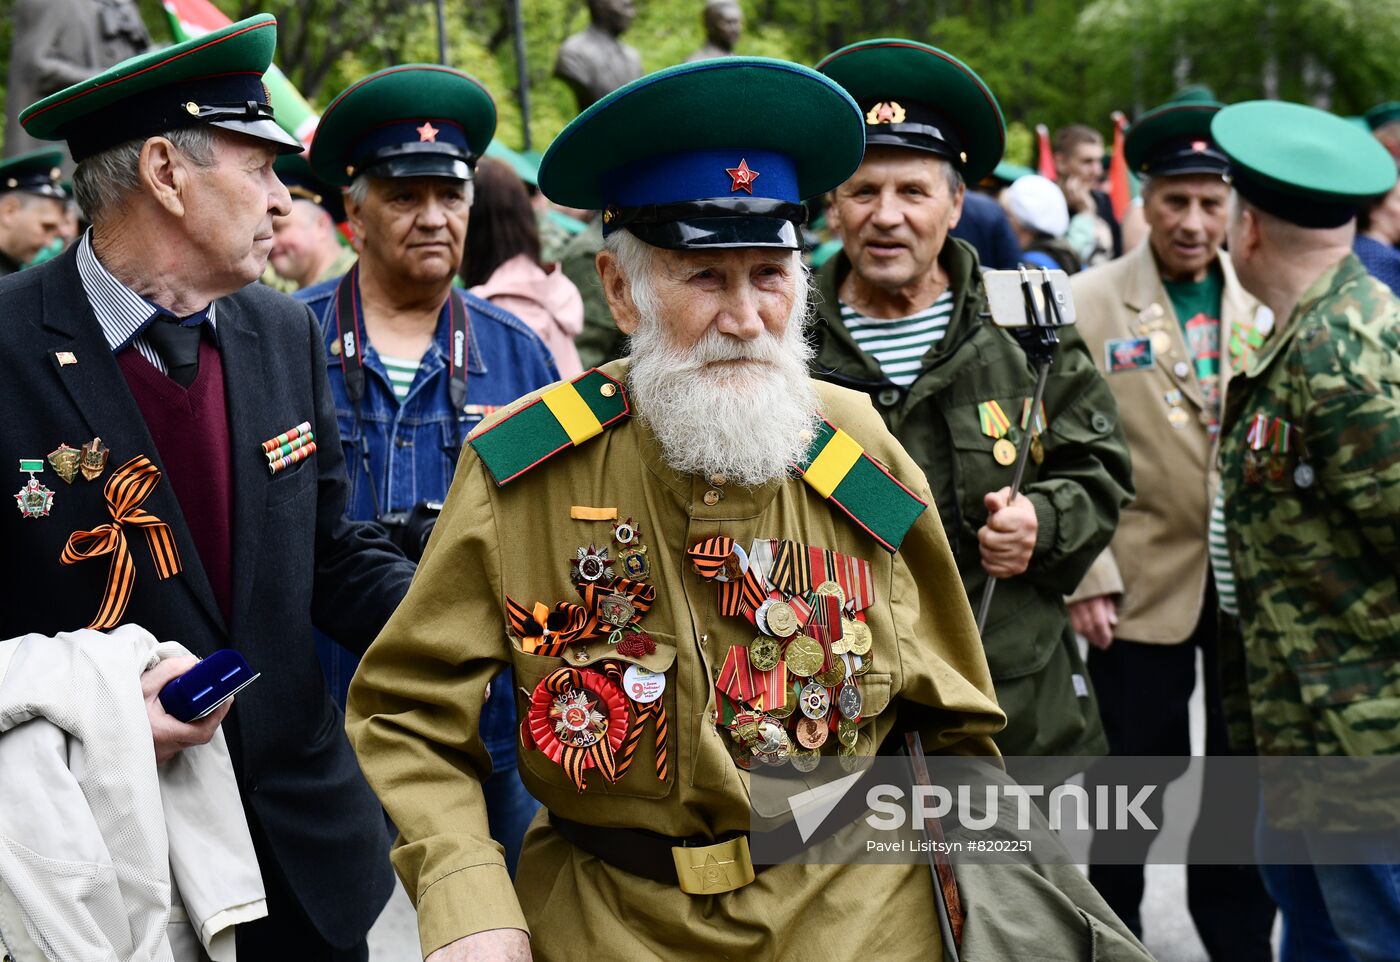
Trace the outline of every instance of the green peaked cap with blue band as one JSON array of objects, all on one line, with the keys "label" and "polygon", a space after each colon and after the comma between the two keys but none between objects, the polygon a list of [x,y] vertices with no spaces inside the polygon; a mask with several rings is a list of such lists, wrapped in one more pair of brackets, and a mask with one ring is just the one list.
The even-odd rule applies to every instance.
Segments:
[{"label": "green peaked cap with blue band", "polygon": [[0,192],[18,191],[65,200],[68,194],[61,182],[61,168],[64,158],[63,152],[56,148],[47,148],[20,154],[0,162]]},{"label": "green peaked cap with blue band", "polygon": [[899,38],[878,38],[848,45],[824,57],[816,68],[840,84],[856,101],[862,111],[868,145],[894,146],[931,153],[952,163],[972,185],[993,171],[1004,155],[1006,135],[1004,117],[994,95],[973,69],[947,52],[916,41]]},{"label": "green peaked cap with blue band", "polygon": [[805,66],[767,58],[729,57],[678,66],[652,73],[610,93],[574,119],[551,144],[540,164],[538,183],[546,197],[563,206],[602,211],[604,235],[624,228],[654,246],[676,249],[759,247],[801,248],[799,228],[807,215],[801,202],[840,185],[859,167],[864,151],[863,121],[855,103],[837,84]]},{"label": "green peaked cap with blue band", "polygon": [[494,101],[481,82],[460,71],[436,64],[404,64],[377,71],[353,83],[337,95],[321,116],[310,150],[309,162],[317,177],[331,186],[348,186],[358,174],[384,178],[437,176],[469,181],[477,161],[493,139],[498,118]]},{"label": "green peaked cap with blue band", "polygon": [[276,46],[276,19],[263,13],[175,45],[130,58],[89,79],[61,90],[22,110],[19,120],[26,131],[39,140],[66,140],[73,158],[78,161],[123,143],[158,135],[181,128],[207,124],[267,141],[283,152],[299,152],[303,145],[276,123],[262,77],[270,65]]},{"label": "green peaked cap with blue band", "polygon": [[1215,140],[1231,161],[1231,182],[1241,197],[1255,206],[1286,221],[1309,228],[1334,228],[1349,222],[1362,204],[1389,191],[1397,181],[1396,163],[1377,139],[1347,120],[1311,106],[1278,101],[1252,101],[1229,106],[1215,114],[1210,127]]}]

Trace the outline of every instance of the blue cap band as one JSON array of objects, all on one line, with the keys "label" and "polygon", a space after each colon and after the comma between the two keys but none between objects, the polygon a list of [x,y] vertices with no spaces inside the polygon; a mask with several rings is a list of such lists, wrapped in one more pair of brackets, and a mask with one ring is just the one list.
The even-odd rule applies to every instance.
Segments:
[{"label": "blue cap band", "polygon": [[[676,203],[731,196],[765,198],[796,203],[800,201],[796,165],[788,155],[767,149],[722,148],[686,151],[652,157],[609,171],[602,179],[603,194],[608,204],[623,208]],[[748,176],[728,172],[742,169],[749,171]],[[740,185],[746,181],[751,191]]]},{"label": "blue cap band", "polygon": [[371,163],[377,154],[387,148],[394,148],[409,144],[442,144],[441,153],[456,156],[473,156],[462,125],[453,121],[435,118],[390,122],[373,128],[359,142],[350,154],[353,166],[359,168]]}]

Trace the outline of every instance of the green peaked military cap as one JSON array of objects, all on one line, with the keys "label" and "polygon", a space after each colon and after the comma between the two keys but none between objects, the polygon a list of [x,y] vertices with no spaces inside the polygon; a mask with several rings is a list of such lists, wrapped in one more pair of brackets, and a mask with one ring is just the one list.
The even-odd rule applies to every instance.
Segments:
[{"label": "green peaked military cap", "polygon": [[383,69],[356,82],[340,93],[322,114],[310,150],[310,164],[316,175],[331,186],[348,186],[359,174],[383,178],[437,176],[467,180],[495,134],[497,119],[495,103],[483,85],[462,71],[436,64],[407,64]]},{"label": "green peaked military cap", "polygon": [[1315,228],[1337,227],[1349,221],[1363,203],[1390,190],[1396,182],[1396,162],[1376,139],[1339,116],[1301,104],[1273,101],[1253,101],[1228,106],[1215,115],[1211,127],[1214,138],[1231,162],[1230,174],[1234,187],[1244,199],[1265,211],[1297,225]]},{"label": "green peaked military cap", "polygon": [[1212,88],[1204,84],[1192,84],[1184,87],[1176,91],[1165,103],[1169,104],[1202,103],[1219,105]]},{"label": "green peaked military cap", "polygon": [[1393,122],[1400,122],[1400,101],[1390,101],[1374,106],[1365,112],[1364,119],[1372,131]]},{"label": "green peaked military cap", "polygon": [[46,148],[20,154],[0,162],[0,192],[18,191],[60,199],[66,199],[68,195],[61,182],[62,173],[61,168],[64,159],[63,150],[55,148]]},{"label": "green peaked military cap", "polygon": [[1211,137],[1211,120],[1224,106],[1215,102],[1191,98],[1172,100],[1144,114],[1127,129],[1124,144],[1125,158],[1130,170],[1137,174],[1149,176],[1165,176],[1191,174],[1214,174],[1224,176],[1230,162]]},{"label": "green peaked military cap", "polygon": [[91,78],[53,94],[21,111],[20,122],[26,131],[40,140],[65,140],[77,162],[109,148],[189,126],[211,125],[267,141],[288,152],[301,151],[302,145],[276,123],[262,76],[270,66],[276,45],[276,19],[264,13],[175,45],[130,58]]},{"label": "green peaked military cap", "polygon": [[1005,150],[1006,128],[996,97],[972,69],[952,55],[930,45],[900,38],[882,38],[854,43],[831,53],[817,64],[817,69],[838,82],[852,96],[863,111],[868,145],[884,144],[926,151],[951,161],[969,183],[977,183],[1000,163]]},{"label": "green peaked military cap", "polygon": [[346,215],[340,188],[330,186],[315,175],[304,153],[281,155],[274,163],[274,171],[288,190],[292,198],[309,201],[325,209],[337,224],[345,221]]},{"label": "green peaked military cap", "polygon": [[564,129],[547,150],[539,168],[539,187],[546,197],[563,206],[603,211],[604,235],[624,228],[648,243],[671,249],[754,247],[801,248],[799,227],[807,217],[802,201],[838,186],[858,168],[864,153],[863,127],[858,107],[838,85],[809,68],[785,61],[750,57],[728,57],[681,65],[655,72],[617,89],[588,108]]}]

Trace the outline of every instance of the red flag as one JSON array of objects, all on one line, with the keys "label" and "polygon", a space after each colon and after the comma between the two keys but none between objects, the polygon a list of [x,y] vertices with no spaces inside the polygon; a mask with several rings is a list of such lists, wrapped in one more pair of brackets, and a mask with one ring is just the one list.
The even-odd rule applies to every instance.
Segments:
[{"label": "red flag", "polygon": [[1049,129],[1043,124],[1037,124],[1036,131],[1039,152],[1038,163],[1038,173],[1043,176],[1053,181],[1057,180],[1057,173],[1050,142]]},{"label": "red flag", "polygon": [[1111,115],[1114,127],[1112,155],[1109,170],[1109,193],[1115,217],[1121,222],[1126,214],[1131,203],[1132,195],[1128,168],[1124,150],[1126,119],[1122,112],[1116,111]]}]

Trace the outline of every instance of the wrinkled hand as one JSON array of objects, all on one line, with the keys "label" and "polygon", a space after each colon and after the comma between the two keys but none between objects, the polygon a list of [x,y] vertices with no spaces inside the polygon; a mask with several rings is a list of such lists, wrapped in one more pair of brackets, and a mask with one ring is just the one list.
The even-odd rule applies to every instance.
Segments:
[{"label": "wrinkled hand", "polygon": [[1073,630],[1084,637],[1091,645],[1100,650],[1107,650],[1114,641],[1114,629],[1118,622],[1116,603],[1112,596],[1103,595],[1070,604],[1068,610]]},{"label": "wrinkled hand", "polygon": [[197,664],[199,659],[190,656],[163,659],[141,676],[141,686],[153,735],[157,764],[163,763],[183,749],[207,743],[211,740],[232,705],[233,699],[227,701],[207,717],[193,723],[183,723],[167,713],[159,700],[159,693],[165,685]]},{"label": "wrinkled hand", "polygon": [[453,942],[431,953],[424,962],[532,962],[528,934],[520,929],[504,928],[483,931]]},{"label": "wrinkled hand", "polygon": [[1078,177],[1070,175],[1066,177],[1061,187],[1071,214],[1094,212],[1095,207],[1091,191],[1092,184]]},{"label": "wrinkled hand", "polygon": [[987,524],[978,531],[982,565],[989,575],[999,578],[1010,578],[1021,574],[1026,570],[1035,546],[1038,529],[1038,523],[1033,504],[1023,495],[1018,495],[1015,501],[1009,504],[1010,486],[985,495],[984,503],[989,515]]}]

